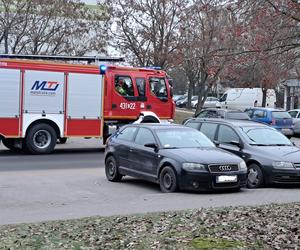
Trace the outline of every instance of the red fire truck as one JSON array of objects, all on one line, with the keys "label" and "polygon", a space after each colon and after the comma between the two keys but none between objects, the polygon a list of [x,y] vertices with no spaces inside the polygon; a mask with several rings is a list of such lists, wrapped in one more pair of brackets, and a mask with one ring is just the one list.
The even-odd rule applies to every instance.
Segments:
[{"label": "red fire truck", "polygon": [[[54,150],[57,140],[64,140],[71,137],[81,137],[85,138],[96,137],[106,139],[109,134],[109,125],[120,126],[124,124],[133,122],[143,117],[144,122],[157,122],[158,118],[164,120],[173,119],[175,107],[172,97],[172,88],[165,72],[157,69],[136,68],[110,65],[90,65],[59,63],[57,61],[31,60],[45,58],[41,57],[28,57],[32,59],[13,59],[6,56],[0,56],[0,136],[4,145],[12,150],[28,152],[34,154],[50,153]],[[48,57],[45,59],[63,59],[60,57]],[[78,58],[63,58],[73,60],[78,60]]]}]

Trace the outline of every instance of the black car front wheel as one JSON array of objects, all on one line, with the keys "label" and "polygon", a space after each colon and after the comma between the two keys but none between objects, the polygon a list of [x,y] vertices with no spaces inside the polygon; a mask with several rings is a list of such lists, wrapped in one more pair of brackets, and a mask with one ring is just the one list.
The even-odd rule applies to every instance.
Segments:
[{"label": "black car front wheel", "polygon": [[123,176],[120,174],[119,173],[116,161],[114,157],[113,156],[109,156],[106,161],[105,164],[105,170],[107,179],[112,182],[117,182],[121,181],[121,180]]},{"label": "black car front wheel", "polygon": [[262,186],[263,184],[263,174],[261,168],[256,164],[250,164],[248,168],[248,172],[247,187],[250,188],[258,188]]},{"label": "black car front wheel", "polygon": [[159,182],[161,191],[166,193],[173,192],[177,191],[177,187],[178,187],[176,174],[173,169],[172,167],[166,166],[161,171],[159,177]]}]

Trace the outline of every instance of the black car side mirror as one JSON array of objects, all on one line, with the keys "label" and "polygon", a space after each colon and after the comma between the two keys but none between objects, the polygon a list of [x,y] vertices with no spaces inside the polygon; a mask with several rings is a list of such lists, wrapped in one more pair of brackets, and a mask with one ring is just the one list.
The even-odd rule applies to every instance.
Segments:
[{"label": "black car side mirror", "polygon": [[147,147],[152,148],[156,151],[158,150],[158,145],[154,143],[147,143],[143,146]]}]

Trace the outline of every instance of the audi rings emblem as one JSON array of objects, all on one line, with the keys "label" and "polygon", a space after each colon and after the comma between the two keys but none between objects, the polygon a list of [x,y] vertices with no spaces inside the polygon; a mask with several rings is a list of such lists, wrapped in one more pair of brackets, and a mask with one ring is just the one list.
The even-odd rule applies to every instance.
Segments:
[{"label": "audi rings emblem", "polygon": [[220,167],[219,165],[219,170],[222,171],[230,171],[231,170],[231,166],[227,165],[221,165]]}]

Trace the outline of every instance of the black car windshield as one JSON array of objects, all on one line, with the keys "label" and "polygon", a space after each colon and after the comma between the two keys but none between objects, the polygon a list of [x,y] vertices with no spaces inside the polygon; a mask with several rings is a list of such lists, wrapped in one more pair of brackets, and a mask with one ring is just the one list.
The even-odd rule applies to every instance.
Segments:
[{"label": "black car windshield", "polygon": [[174,129],[170,130],[164,129],[160,129],[162,130],[157,130],[156,133],[161,143],[164,148],[181,148],[202,147],[215,147],[215,146],[205,135],[198,131],[193,129]]},{"label": "black car windshield", "polygon": [[228,112],[227,114],[227,118],[229,119],[244,120],[250,120],[250,118],[247,113],[241,112]]},{"label": "black car windshield", "polygon": [[239,129],[249,142],[249,143],[254,145],[273,146],[273,145],[280,146],[289,146],[293,145],[287,137],[286,137],[281,133],[275,130],[276,129],[261,127],[240,127]]}]

